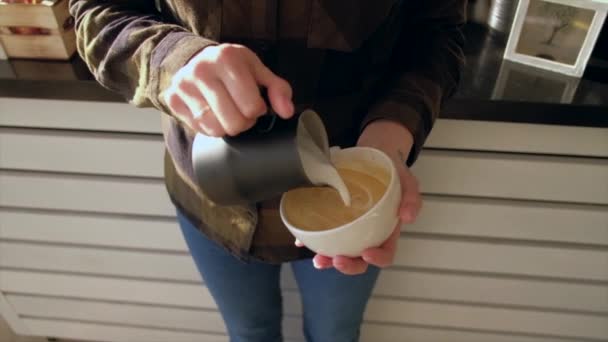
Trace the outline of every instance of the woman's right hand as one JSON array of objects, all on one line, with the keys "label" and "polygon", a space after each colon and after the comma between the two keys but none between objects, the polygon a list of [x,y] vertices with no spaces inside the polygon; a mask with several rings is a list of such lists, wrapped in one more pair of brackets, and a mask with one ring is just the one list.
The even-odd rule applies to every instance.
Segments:
[{"label": "woman's right hand", "polygon": [[197,54],[174,75],[171,85],[164,95],[164,100],[173,114],[196,131],[213,137],[233,136],[247,130],[253,126],[258,118],[268,111],[267,105],[261,95],[260,87],[266,88],[271,106],[280,117],[286,119],[294,115],[294,106],[292,102],[292,89],[288,82],[276,75],[265,66],[254,52],[242,45],[230,44],[221,44],[207,47]]}]

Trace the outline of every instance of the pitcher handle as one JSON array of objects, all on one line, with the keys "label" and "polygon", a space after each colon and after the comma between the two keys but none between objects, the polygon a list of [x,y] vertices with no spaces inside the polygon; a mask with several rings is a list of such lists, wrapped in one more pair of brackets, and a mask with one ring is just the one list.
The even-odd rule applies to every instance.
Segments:
[{"label": "pitcher handle", "polygon": [[276,122],[278,115],[273,109],[268,96],[267,89],[265,88],[261,88],[260,93],[267,107],[267,113],[260,117],[258,119],[256,123],[256,128],[257,132],[262,133],[266,133],[270,132],[273,128]]}]

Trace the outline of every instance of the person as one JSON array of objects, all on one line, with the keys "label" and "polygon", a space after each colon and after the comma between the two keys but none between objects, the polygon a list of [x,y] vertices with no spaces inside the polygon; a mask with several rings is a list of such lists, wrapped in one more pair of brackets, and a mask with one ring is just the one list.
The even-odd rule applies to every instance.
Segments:
[{"label": "person", "polygon": [[[462,50],[466,0],[196,0],[70,0],[70,10],[76,21],[78,51],[97,80],[104,86],[122,94],[133,104],[140,107],[154,107],[160,110],[165,141],[165,181],[170,198],[177,208],[179,224],[197,266],[225,321],[231,341],[280,341],[282,312],[280,285],[281,264],[290,263],[301,293],[305,335],[308,341],[357,341],[364,311],[381,268],[389,266],[395,258],[401,224],[384,244],[365,251],[360,258],[314,256],[292,238],[278,218],[276,199],[243,206],[221,206],[210,201],[194,181],[190,154],[193,136],[198,133],[216,137],[233,136],[247,130],[271,107],[282,119],[289,119],[309,106],[319,112],[327,128],[331,145],[348,146],[358,145],[378,148],[393,159],[401,178],[402,198],[399,214],[402,223],[413,223],[421,207],[421,197],[417,182],[410,170],[444,102],[456,89],[464,61]],[[260,96],[260,88],[266,88],[269,104]]]}]

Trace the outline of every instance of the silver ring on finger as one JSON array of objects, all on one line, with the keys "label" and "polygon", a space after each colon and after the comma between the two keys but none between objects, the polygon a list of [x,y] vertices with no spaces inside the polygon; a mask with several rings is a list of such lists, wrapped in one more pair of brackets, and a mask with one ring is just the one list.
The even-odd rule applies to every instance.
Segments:
[{"label": "silver ring on finger", "polygon": [[201,120],[206,113],[212,110],[211,109],[209,106],[205,106],[200,110],[194,113],[193,114],[193,119],[197,120]]}]

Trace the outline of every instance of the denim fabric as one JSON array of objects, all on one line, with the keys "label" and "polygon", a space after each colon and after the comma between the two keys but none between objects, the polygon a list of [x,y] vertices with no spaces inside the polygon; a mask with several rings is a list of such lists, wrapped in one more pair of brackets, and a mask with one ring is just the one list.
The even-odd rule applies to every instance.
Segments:
[{"label": "denim fabric", "polygon": [[[282,319],[282,301],[280,285],[281,265],[261,263],[256,261],[244,263],[207,238],[182,214],[178,212],[179,223],[190,251],[206,285],[214,299],[225,322],[232,342],[269,342],[282,341],[281,323]],[[292,268],[301,294],[304,322],[304,333],[308,342],[353,342],[358,340],[364,311],[379,273],[379,269],[371,266],[366,273],[356,276],[347,276],[333,269],[327,270],[319,270],[315,269],[310,258],[289,263]]]}]

